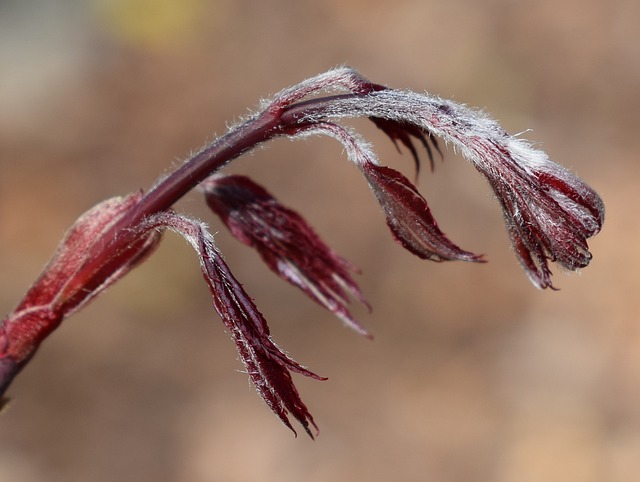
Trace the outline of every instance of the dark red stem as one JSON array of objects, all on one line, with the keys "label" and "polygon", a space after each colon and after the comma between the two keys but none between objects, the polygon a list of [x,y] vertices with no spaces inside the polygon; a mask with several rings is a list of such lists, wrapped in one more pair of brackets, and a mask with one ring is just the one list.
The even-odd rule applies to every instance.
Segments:
[{"label": "dark red stem", "polygon": [[168,209],[202,181],[229,162],[259,144],[277,135],[278,131],[279,117],[269,113],[265,113],[256,118],[250,120],[224,135],[199,152],[166,177],[159,180],[155,186],[147,193],[142,198],[134,208],[130,211],[113,227],[112,231],[116,232],[136,225],[144,218],[155,213]]},{"label": "dark red stem", "polygon": [[[126,250],[131,238],[120,235],[127,230],[135,228],[144,218],[168,209],[200,183],[229,162],[245,153],[261,143],[292,131],[299,126],[298,120],[310,111],[316,111],[336,99],[346,95],[336,95],[298,103],[288,106],[278,105],[277,101],[263,112],[233,129],[204,148],[166,177],[160,179],[152,189],[148,191],[132,209],[128,212],[103,235],[103,241],[94,244],[89,260],[78,275],[90,284],[90,279],[109,271],[118,261],[118,256],[110,256],[111,262],[104,263],[105,257],[100,253],[108,252],[112,253]],[[358,94],[348,94],[345,96],[353,96]]]},{"label": "dark red stem", "polygon": [[[104,242],[94,244],[90,259],[83,269],[84,274],[89,278],[110,270],[111,266],[105,265],[102,252],[116,252],[127,249],[127,245],[130,241],[129,237],[119,235],[124,231],[135,228],[144,218],[168,209],[206,178],[229,162],[257,145],[278,135],[279,115],[270,112],[266,112],[251,119],[225,134],[200,151],[167,176],[161,179],[141,198],[142,199],[103,235]],[[114,263],[118,262],[117,257],[110,256]]]}]

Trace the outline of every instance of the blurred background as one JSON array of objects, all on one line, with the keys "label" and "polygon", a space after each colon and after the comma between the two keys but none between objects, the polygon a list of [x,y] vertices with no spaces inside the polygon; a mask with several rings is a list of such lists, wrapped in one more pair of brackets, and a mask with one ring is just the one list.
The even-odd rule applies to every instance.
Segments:
[{"label": "blurred background", "polygon": [[[12,404],[0,418],[0,479],[10,481],[386,481],[632,481],[640,471],[640,322],[637,193],[640,112],[640,4],[635,0],[545,0],[537,2],[498,0],[337,1],[312,2],[225,0],[1,0],[0,17],[0,312],[9,313],[41,270],[67,228],[82,212],[105,198],[146,187],[279,89],[340,64],[349,64],[374,81],[396,87],[427,91],[488,110],[511,132],[521,132],[593,186],[607,203],[605,230],[589,243],[595,259],[581,274],[566,275],[554,266],[556,291],[536,291],[519,268],[490,190],[470,165],[449,151],[433,174],[424,169],[418,182],[443,230],[462,247],[488,256],[489,264],[429,263],[415,258],[392,241],[378,207],[365,182],[334,141],[320,139],[298,142],[280,140],[232,164],[232,171],[247,173],[301,213],[337,251],[363,269],[358,279],[374,311],[355,306],[353,312],[376,338],[362,339],[263,267],[255,253],[231,240],[195,192],[177,206],[181,212],[208,221],[229,264],[269,321],[275,338],[294,358],[330,380],[294,379],[322,432],[314,443],[283,428],[250,387],[232,343],[214,311],[194,254],[184,241],[170,234],[153,258],[55,332],[11,387]],[[364,121],[355,124],[373,143],[383,162],[412,176],[412,160]]]}]

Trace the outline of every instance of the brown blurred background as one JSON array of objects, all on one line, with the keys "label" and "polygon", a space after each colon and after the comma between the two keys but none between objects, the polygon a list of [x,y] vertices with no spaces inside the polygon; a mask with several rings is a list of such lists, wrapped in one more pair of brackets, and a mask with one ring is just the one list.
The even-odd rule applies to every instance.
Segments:
[{"label": "brown blurred background", "polygon": [[[334,142],[322,139],[293,143],[281,140],[235,163],[232,170],[247,173],[305,216],[334,248],[362,268],[361,285],[375,310],[354,307],[355,315],[375,334],[375,341],[363,340],[265,269],[254,253],[229,239],[196,193],[179,204],[179,211],[208,221],[231,267],[270,322],[275,339],[297,359],[330,380],[322,382],[295,379],[322,432],[316,442],[291,436],[256,396],[213,309],[194,255],[184,241],[170,234],[150,261],[60,328],[11,387],[13,402],[0,419],[0,481],[389,481],[633,481],[640,472],[640,319],[637,194],[640,94],[640,3],[635,0],[546,0],[534,3],[502,0],[329,1],[2,0],[0,12],[0,312],[8,313],[38,274],[68,226],[84,211],[104,198],[145,187],[270,94],[338,64],[350,64],[377,83],[428,91],[488,110],[511,132],[521,131],[598,190],[608,206],[604,231],[590,243],[595,260],[582,274],[565,275],[555,266],[557,291],[538,292],[528,282],[511,251],[496,201],[472,167],[449,151],[432,176],[425,168],[419,183],[443,229],[464,248],[487,254],[488,265],[424,263],[401,249],[391,239],[371,192]],[[359,124],[385,162],[410,174],[413,163],[370,125]]]}]

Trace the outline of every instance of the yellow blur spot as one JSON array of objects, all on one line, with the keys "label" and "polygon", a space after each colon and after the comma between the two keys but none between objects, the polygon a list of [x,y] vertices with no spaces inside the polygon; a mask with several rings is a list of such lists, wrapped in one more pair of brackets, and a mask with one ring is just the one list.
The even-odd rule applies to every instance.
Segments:
[{"label": "yellow blur spot", "polygon": [[116,38],[127,43],[140,44],[153,47],[165,47],[175,43],[181,43],[197,30],[199,20],[204,0],[99,0],[99,12],[105,24]]}]

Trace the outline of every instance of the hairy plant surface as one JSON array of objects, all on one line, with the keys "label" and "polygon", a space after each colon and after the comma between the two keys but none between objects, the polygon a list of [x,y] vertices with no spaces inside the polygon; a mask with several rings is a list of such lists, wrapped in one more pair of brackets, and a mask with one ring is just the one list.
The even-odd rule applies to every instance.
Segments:
[{"label": "hairy plant surface", "polygon": [[222,174],[222,168],[229,162],[264,142],[279,137],[300,138],[315,135],[327,135],[341,142],[350,160],[360,169],[385,214],[393,239],[420,258],[436,261],[460,260],[483,263],[483,257],[460,248],[440,230],[423,196],[405,175],[380,163],[368,143],[340,121],[364,116],[382,130],[393,142],[408,149],[420,169],[418,147],[423,146],[433,167],[433,151],[441,152],[438,139],[462,153],[487,180],[501,207],[516,255],[532,283],[539,288],[553,288],[549,263],[554,261],[570,271],[588,266],[591,259],[586,240],[600,231],[604,218],[604,204],[589,186],[520,138],[509,135],[493,120],[477,110],[425,93],[395,90],[371,82],[347,67],[331,70],[280,92],[256,113],[201,150],[147,191],[105,200],[82,215],[70,229],[47,266],[19,304],[0,323],[0,396],[4,396],[14,378],[35,354],[40,344],[68,317],[153,254],[167,229],[183,236],[195,250],[215,308],[230,332],[249,375],[261,397],[287,427],[294,431],[288,416],[294,417],[312,438],[317,427],[292,381],[291,371],[320,380],[324,379],[291,359],[273,340],[264,317],[230,271],[205,224],[176,213],[171,207],[196,186],[204,195],[207,204],[239,241],[254,248],[269,268],[362,335],[370,336],[347,309],[352,298],[369,306],[352,275],[358,269],[333,251],[297,212],[281,203],[267,191],[246,176]]}]

